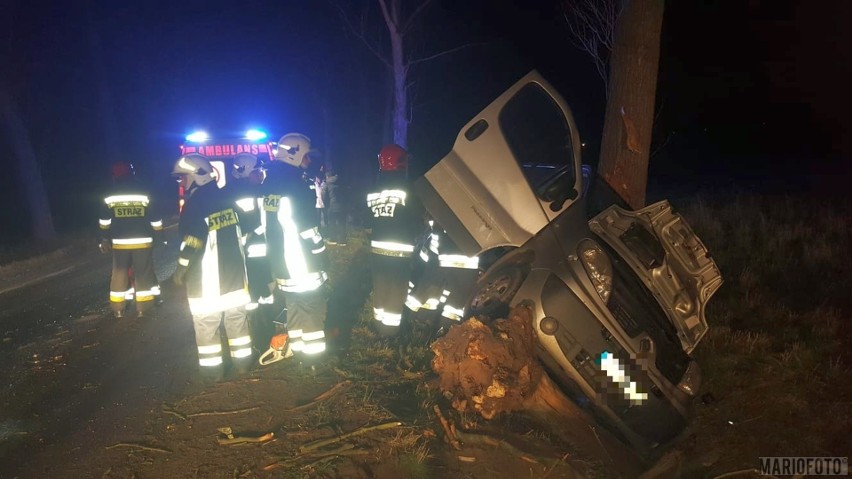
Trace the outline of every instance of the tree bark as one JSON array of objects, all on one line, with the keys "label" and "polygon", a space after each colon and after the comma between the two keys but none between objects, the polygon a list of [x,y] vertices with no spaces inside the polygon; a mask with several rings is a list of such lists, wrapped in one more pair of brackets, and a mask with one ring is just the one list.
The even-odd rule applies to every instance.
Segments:
[{"label": "tree bark", "polygon": [[659,60],[660,38],[664,9],[664,0],[626,0],[624,7],[616,23],[614,44],[610,61],[608,96],[598,170],[603,179],[634,209],[643,207],[645,202]]},{"label": "tree bark", "polygon": [[528,307],[518,306],[511,311],[508,319],[497,320],[488,326],[474,318],[452,327],[447,334],[433,343],[431,348],[435,354],[432,365],[439,376],[440,387],[445,396],[451,398],[453,408],[459,411],[476,413],[488,420],[502,413],[521,412],[529,414],[545,428],[579,450],[626,477],[637,477],[645,467],[640,458],[605,429],[598,426],[592,416],[567,398],[549,377],[536,357],[536,337],[532,325],[532,312]]}]

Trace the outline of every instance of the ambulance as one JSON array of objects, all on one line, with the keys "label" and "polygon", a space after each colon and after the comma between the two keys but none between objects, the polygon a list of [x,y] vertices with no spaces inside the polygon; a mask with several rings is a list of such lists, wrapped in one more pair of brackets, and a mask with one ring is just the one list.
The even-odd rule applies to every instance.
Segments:
[{"label": "ambulance", "polygon": [[[233,167],[233,159],[237,154],[246,152],[255,155],[262,164],[270,162],[276,146],[276,142],[270,140],[266,132],[258,129],[250,129],[241,135],[228,135],[217,137],[211,137],[206,131],[196,131],[186,136],[185,141],[180,147],[181,156],[193,153],[201,154],[207,157],[214,169],[217,184],[220,189],[228,182],[229,172]],[[182,186],[179,186],[178,196],[179,200],[179,211],[182,212],[185,201],[185,192]]]}]

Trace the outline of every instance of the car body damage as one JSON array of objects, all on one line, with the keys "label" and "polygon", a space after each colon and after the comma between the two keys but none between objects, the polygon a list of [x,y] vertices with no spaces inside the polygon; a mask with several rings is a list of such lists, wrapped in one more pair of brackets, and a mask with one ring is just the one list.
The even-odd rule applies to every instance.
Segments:
[{"label": "car body damage", "polygon": [[666,200],[633,212],[614,205],[589,218],[581,160],[581,146],[570,108],[560,94],[535,70],[510,87],[462,128],[450,152],[414,184],[428,213],[466,254],[484,256],[500,250],[498,259],[488,262],[469,303],[468,316],[497,318],[522,301],[534,305],[534,328],[537,334],[539,358],[563,391],[638,449],[649,450],[672,439],[683,429],[689,418],[689,404],[700,386],[701,372],[690,355],[707,332],[706,304],[722,283],[721,274],[701,240]]}]

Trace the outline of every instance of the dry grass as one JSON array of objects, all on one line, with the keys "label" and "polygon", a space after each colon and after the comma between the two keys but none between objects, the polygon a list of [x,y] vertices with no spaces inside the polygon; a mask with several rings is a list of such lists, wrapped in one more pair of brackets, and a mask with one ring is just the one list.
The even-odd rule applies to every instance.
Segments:
[{"label": "dry grass", "polygon": [[741,198],[721,205],[700,201],[683,208],[688,220],[711,251],[727,281],[708,306],[708,320],[712,329],[695,353],[705,375],[703,391],[713,394],[715,401],[698,408],[694,424],[696,442],[693,455],[696,462],[713,463],[709,468],[691,471],[697,477],[712,477],[717,473],[756,466],[759,456],[846,456],[852,448],[848,433],[852,428],[852,383],[849,379],[851,330],[840,326],[852,319],[852,277],[847,272],[852,270],[852,218],[850,205],[828,205],[800,198],[779,197]]}]

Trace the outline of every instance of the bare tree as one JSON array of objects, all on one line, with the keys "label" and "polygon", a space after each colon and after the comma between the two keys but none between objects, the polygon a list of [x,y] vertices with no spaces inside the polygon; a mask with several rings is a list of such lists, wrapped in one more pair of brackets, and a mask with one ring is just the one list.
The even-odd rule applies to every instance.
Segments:
[{"label": "bare tree", "polygon": [[7,133],[15,160],[11,163],[15,165],[14,171],[24,193],[26,201],[19,203],[29,208],[29,212],[32,238],[38,241],[48,241],[56,239],[56,234],[47,193],[26,125],[10,95],[0,85],[0,127]]},{"label": "bare tree", "polygon": [[348,30],[360,39],[364,44],[387,68],[392,78],[391,91],[392,105],[390,119],[394,142],[406,148],[409,125],[412,119],[412,110],[410,105],[412,84],[410,77],[411,70],[415,65],[435,59],[473,45],[469,44],[415,58],[413,54],[412,44],[409,40],[421,20],[423,13],[432,5],[432,0],[407,1],[403,0],[375,0],[386,29],[387,41],[383,43],[376,32],[369,29],[375,25],[371,20],[371,7],[373,0],[361,4],[360,14],[354,14],[343,6],[341,1],[329,0],[337,9]]},{"label": "bare tree", "polygon": [[0,134],[5,133],[8,138],[13,158],[13,172],[26,200],[20,204],[28,208],[32,238],[38,241],[48,241],[56,239],[56,232],[51,211],[49,199],[37,160],[29,130],[21,113],[20,105],[15,103],[16,99],[22,96],[27,83],[24,68],[14,59],[18,38],[14,28],[16,24],[16,13],[13,5],[6,13],[8,20],[7,31],[6,60],[0,66],[0,78],[6,81],[0,84]]},{"label": "bare tree", "polygon": [[[598,173],[632,208],[644,207],[653,126],[664,0],[565,0],[563,6],[575,43],[592,55],[600,72],[604,71],[607,88],[607,101],[601,145]],[[602,70],[601,64],[607,45],[611,46],[607,68]],[[572,10],[565,7],[569,2],[576,7]]]},{"label": "bare tree", "polygon": [[562,0],[561,6],[564,19],[570,30],[572,43],[578,48],[588,53],[592,58],[596,68],[606,87],[609,75],[609,59],[614,43],[614,34],[616,21],[622,10],[622,0]]}]

